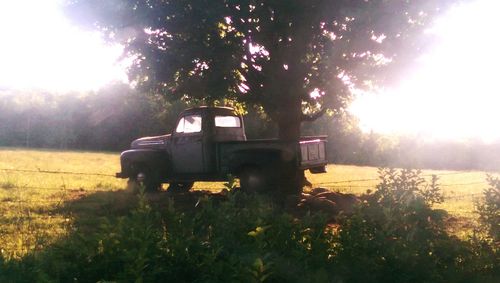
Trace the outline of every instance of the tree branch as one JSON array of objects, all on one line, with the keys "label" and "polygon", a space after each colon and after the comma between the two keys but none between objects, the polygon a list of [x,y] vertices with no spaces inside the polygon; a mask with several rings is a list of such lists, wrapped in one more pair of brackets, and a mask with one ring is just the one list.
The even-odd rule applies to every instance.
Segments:
[{"label": "tree branch", "polygon": [[327,109],[326,107],[323,107],[321,110],[313,114],[309,115],[307,115],[303,114],[301,120],[305,122],[310,122],[314,121],[319,118],[323,115],[324,115]]}]

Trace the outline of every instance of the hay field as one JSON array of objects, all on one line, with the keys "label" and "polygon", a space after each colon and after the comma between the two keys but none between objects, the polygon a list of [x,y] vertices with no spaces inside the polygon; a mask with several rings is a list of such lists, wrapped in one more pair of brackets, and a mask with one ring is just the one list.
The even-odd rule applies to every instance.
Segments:
[{"label": "hay field", "polygon": [[[124,196],[131,194],[126,189],[126,181],[112,177],[119,171],[119,153],[111,153],[45,150],[32,150],[12,148],[0,148],[0,251],[5,258],[14,258],[19,257],[33,250],[42,249],[56,239],[70,232],[73,228],[76,210],[81,218],[87,214],[95,216],[114,213],[117,203],[126,201]],[[447,210],[453,217],[458,233],[462,233],[475,223],[474,202],[480,199],[482,190],[487,187],[485,172],[466,172],[425,170],[421,173],[428,179],[433,174],[437,175],[446,201],[438,207]],[[374,187],[378,182],[377,168],[340,165],[330,165],[327,174],[307,175],[314,187],[324,187],[335,191],[361,194]],[[224,183],[207,183],[201,182],[195,184],[195,189],[215,191],[222,189]]]}]

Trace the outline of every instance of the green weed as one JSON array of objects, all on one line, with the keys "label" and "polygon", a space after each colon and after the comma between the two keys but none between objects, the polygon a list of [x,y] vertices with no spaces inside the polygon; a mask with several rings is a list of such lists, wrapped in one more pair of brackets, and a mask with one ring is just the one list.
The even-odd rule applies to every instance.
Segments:
[{"label": "green weed", "polygon": [[359,205],[351,217],[343,216],[338,226],[330,226],[323,215],[306,215],[297,219],[267,197],[256,195],[247,195],[237,191],[229,193],[226,200],[217,201],[207,196],[200,199],[195,208],[188,210],[177,209],[174,199],[161,206],[153,206],[142,192],[137,197],[127,193],[124,200],[133,202],[133,208],[121,215],[115,213],[105,216],[94,215],[98,224],[95,230],[84,230],[76,226],[74,232],[42,251],[30,254],[21,260],[0,261],[0,281],[5,282],[159,282],[167,279],[174,282],[497,282],[498,276],[497,267],[498,249],[484,241],[465,241],[447,234],[443,220],[444,211],[433,209],[431,205],[439,199],[440,191],[425,183],[416,171],[381,170],[381,183]]},{"label": "green weed", "polygon": [[479,219],[489,236],[496,244],[500,246],[500,179],[489,176],[488,181],[491,186],[483,191],[483,198],[482,202],[477,202],[477,210],[479,214]]}]

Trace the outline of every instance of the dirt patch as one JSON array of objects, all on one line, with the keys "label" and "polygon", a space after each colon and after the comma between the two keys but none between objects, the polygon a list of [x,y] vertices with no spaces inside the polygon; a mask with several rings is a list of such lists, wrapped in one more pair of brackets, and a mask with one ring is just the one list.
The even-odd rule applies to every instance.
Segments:
[{"label": "dirt patch", "polygon": [[360,202],[359,198],[352,194],[346,194],[338,192],[333,192],[324,188],[316,188],[307,193],[302,193],[294,211],[295,213],[304,214],[308,212],[315,213],[324,213],[329,219],[329,223],[335,223],[337,218],[340,214],[349,215],[353,213],[355,205]]},{"label": "dirt patch", "polygon": [[480,229],[479,224],[476,222],[471,222],[469,218],[464,216],[457,216],[447,215],[444,219],[444,220],[446,224],[447,230],[450,234],[457,235],[459,236],[464,234],[464,231],[468,231],[472,233],[473,231],[478,230]]}]

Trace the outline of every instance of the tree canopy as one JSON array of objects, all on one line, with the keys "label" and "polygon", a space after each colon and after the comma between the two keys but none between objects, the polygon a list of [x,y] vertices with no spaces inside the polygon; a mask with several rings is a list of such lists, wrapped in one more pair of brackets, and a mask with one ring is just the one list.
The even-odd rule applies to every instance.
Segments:
[{"label": "tree canopy", "polygon": [[260,107],[278,124],[280,139],[297,139],[300,134],[301,121],[313,120],[327,111],[342,112],[350,101],[353,89],[373,88],[400,76],[405,65],[413,62],[429,43],[430,37],[422,33],[450,1],[421,0],[417,1],[405,0],[219,0],[144,0],[74,0],[69,2],[68,11],[79,22],[96,27],[106,32],[110,39],[124,44],[127,56],[135,58],[128,75],[139,86],[174,99],[201,100],[208,104],[225,99]]}]

